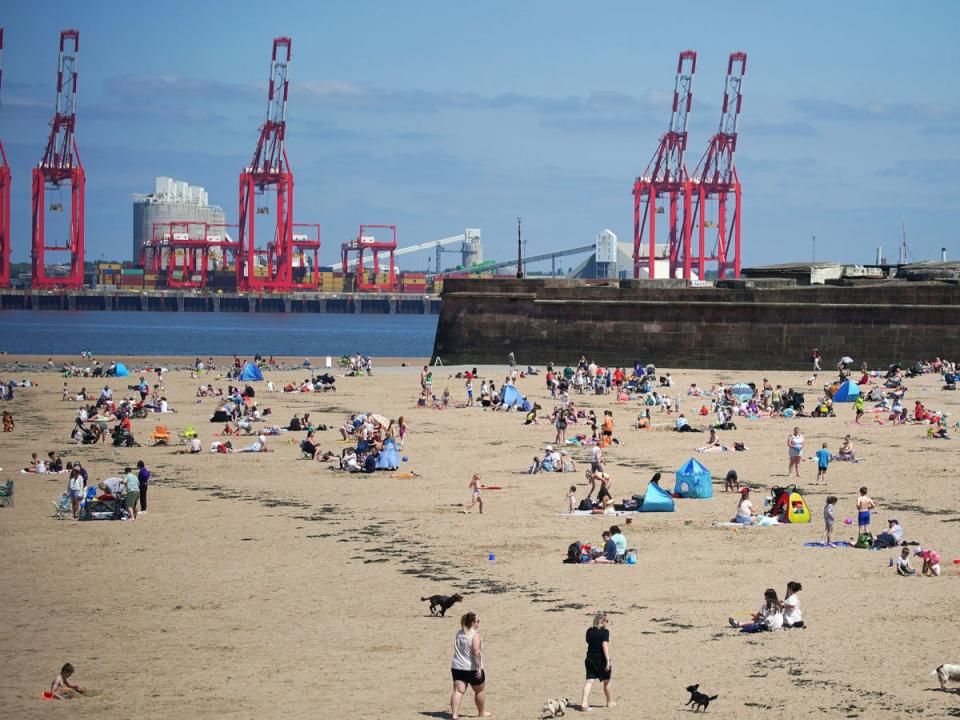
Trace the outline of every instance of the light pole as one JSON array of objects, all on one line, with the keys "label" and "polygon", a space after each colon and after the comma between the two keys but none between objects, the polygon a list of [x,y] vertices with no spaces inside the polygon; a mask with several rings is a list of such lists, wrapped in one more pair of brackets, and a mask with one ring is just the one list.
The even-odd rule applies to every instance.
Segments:
[{"label": "light pole", "polygon": [[517,279],[524,279],[523,254],[522,247],[523,249],[522,232],[521,228],[522,226],[522,219],[518,215],[517,220],[517,234],[518,244],[517,249],[518,253],[517,262]]}]

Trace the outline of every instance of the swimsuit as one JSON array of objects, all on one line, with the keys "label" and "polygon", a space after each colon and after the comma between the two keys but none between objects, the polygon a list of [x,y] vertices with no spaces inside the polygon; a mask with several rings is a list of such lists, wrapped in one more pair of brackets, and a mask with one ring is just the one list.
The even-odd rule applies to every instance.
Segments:
[{"label": "swimsuit", "polygon": [[870,521],[871,515],[869,510],[858,511],[858,524],[862,526],[869,525]]}]

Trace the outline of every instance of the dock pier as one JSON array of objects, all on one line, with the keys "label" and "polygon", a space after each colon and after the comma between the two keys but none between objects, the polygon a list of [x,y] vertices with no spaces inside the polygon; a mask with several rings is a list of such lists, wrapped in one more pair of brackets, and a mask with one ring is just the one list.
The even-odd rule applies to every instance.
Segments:
[{"label": "dock pier", "polygon": [[168,290],[137,291],[112,289],[85,289],[74,290],[0,289],[0,310],[184,312],[298,313],[367,314],[440,314],[440,295],[389,293],[318,293],[272,294],[224,292],[215,293]]}]

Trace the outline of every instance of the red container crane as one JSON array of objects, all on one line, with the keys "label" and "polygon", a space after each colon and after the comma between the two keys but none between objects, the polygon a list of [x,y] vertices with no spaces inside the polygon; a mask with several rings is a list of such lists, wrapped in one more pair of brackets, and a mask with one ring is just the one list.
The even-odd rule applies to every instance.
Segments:
[{"label": "red container crane", "polygon": [[[694,218],[698,225],[698,251],[696,258],[698,278],[704,277],[706,261],[717,261],[719,278],[726,278],[731,271],[734,278],[739,278],[741,265],[741,186],[734,162],[742,97],[741,88],[746,69],[747,53],[735,52],[729,55],[724,97],[719,130],[711,139],[707,150],[695,170],[692,180]],[[733,216],[728,218],[727,196],[732,193],[734,198]],[[716,204],[716,221],[707,218],[707,208]],[[708,232],[715,239],[710,253],[705,252]]]},{"label": "red container crane", "polygon": [[[84,200],[85,176],[74,135],[76,119],[76,100],[78,73],[79,32],[73,28],[61,32],[60,37],[57,83],[56,107],[44,156],[32,173],[32,286],[36,288],[75,288],[84,285]],[[48,190],[61,191],[64,186],[70,187],[70,219],[66,237],[48,243],[45,230],[46,212],[64,212],[63,203],[56,199],[46,206],[46,194]],[[47,253],[69,253],[67,275],[62,277],[51,277],[46,274]]]},{"label": "red container crane", "polygon": [[[634,261],[633,278],[639,278],[641,267],[641,248],[646,233],[649,243],[647,277],[655,278],[656,236],[656,215],[665,212],[660,200],[669,200],[669,221],[668,230],[670,277],[675,277],[678,268],[683,265],[683,277],[689,278],[691,267],[688,229],[691,218],[690,209],[690,183],[684,160],[687,138],[687,122],[692,103],[692,82],[696,69],[697,53],[691,49],[679,53],[671,119],[668,131],[662,136],[657,150],[641,177],[636,177],[633,189],[634,201]],[[679,204],[683,202],[683,216],[681,221]]]},{"label": "red container crane", "polygon": [[[397,236],[396,225],[386,225],[362,224],[358,236],[341,246],[342,260],[342,268],[345,273],[349,269],[349,253],[357,252],[356,277],[356,286],[358,291],[380,291],[391,292],[396,290],[397,282],[395,264],[395,254],[397,247]],[[379,283],[380,267],[380,254],[383,250],[389,257],[389,271],[387,283]],[[367,281],[364,276],[364,253],[367,249],[372,252],[373,277],[372,281]],[[378,240],[373,236],[365,235],[365,230],[382,229],[390,232],[390,240]]]},{"label": "red container crane", "polygon": [[[0,287],[8,287],[10,276],[10,205],[11,177],[9,165],[0,139]],[[4,29],[0,26],[0,88],[2,88],[2,57]]]},{"label": "red container crane", "polygon": [[[239,255],[237,263],[237,284],[239,290],[287,292],[296,289],[316,289],[320,280],[315,261],[311,274],[301,271],[296,278],[293,272],[293,255],[295,251],[303,259],[306,250],[312,250],[315,259],[320,246],[319,235],[314,239],[293,239],[294,179],[285,150],[286,108],[288,93],[287,73],[291,58],[291,39],[287,37],[274,38],[268,93],[267,119],[260,129],[260,136],[251,164],[240,174],[239,213]],[[257,247],[255,237],[255,220],[257,215],[270,213],[269,205],[257,203],[268,191],[276,193],[274,234],[264,247]]]}]

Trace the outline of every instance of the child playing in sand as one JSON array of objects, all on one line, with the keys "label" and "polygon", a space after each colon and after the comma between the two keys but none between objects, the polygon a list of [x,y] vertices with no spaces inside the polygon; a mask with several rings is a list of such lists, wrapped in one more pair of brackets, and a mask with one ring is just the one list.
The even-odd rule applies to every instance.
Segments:
[{"label": "child playing in sand", "polygon": [[464,514],[468,514],[474,505],[479,505],[479,514],[483,514],[483,503],[481,495],[479,482],[481,476],[478,474],[474,474],[467,486],[472,490],[472,500],[470,504],[466,509],[462,511]]},{"label": "child playing in sand", "polygon": [[832,457],[828,447],[827,443],[823,443],[822,448],[815,453],[818,463],[818,473],[815,485],[818,484],[827,485],[826,476],[827,470]]},{"label": "child playing in sand", "polygon": [[931,549],[924,549],[918,546],[915,550],[915,554],[922,559],[923,563],[921,573],[925,576],[935,576],[939,577],[941,573],[940,560],[940,555],[935,551]]},{"label": "child playing in sand", "polygon": [[825,543],[831,547],[836,547],[832,540],[832,536],[835,520],[835,505],[839,499],[835,496],[829,496],[826,500],[823,513],[825,526]]},{"label": "child playing in sand", "polygon": [[896,569],[897,576],[911,576],[916,575],[916,570],[911,566],[909,561],[910,549],[907,547],[902,547],[901,555],[897,562]]},{"label": "child playing in sand", "polygon": [[867,487],[864,486],[859,489],[860,496],[857,498],[856,505],[858,512],[858,532],[861,534],[869,532],[870,520],[871,519],[870,510],[875,508],[875,503],[867,495]]},{"label": "child playing in sand", "polygon": [[15,423],[12,414],[8,411],[4,410],[2,416],[3,432],[12,432],[15,426]]},{"label": "child playing in sand", "polygon": [[731,470],[726,474],[725,481],[725,487],[724,492],[732,491],[739,492],[740,488],[737,470]]},{"label": "child playing in sand", "polygon": [[567,502],[567,512],[571,514],[575,512],[578,508],[578,502],[576,496],[576,486],[571,485],[568,492],[566,496]]},{"label": "child playing in sand", "polygon": [[53,698],[60,699],[67,699],[71,696],[69,691],[74,691],[80,694],[85,694],[85,689],[78,685],[74,685],[70,683],[70,678],[74,672],[74,668],[70,663],[66,663],[62,667],[61,671],[52,683],[50,692]]}]

